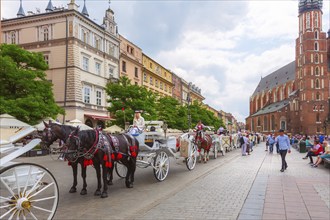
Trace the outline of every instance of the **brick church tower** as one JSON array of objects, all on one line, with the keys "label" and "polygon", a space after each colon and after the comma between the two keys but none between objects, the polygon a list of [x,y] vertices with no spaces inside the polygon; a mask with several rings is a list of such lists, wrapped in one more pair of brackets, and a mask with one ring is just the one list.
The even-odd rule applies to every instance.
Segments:
[{"label": "brick church tower", "polygon": [[298,90],[297,96],[295,102],[298,103],[299,109],[293,117],[295,118],[293,127],[303,133],[310,134],[315,134],[320,132],[324,132],[326,125],[326,119],[328,118],[329,106],[329,81],[330,81],[328,65],[327,42],[326,32],[322,32],[322,0],[300,0],[299,5],[299,35],[296,41],[296,56],[295,61],[296,69],[295,86]]}]

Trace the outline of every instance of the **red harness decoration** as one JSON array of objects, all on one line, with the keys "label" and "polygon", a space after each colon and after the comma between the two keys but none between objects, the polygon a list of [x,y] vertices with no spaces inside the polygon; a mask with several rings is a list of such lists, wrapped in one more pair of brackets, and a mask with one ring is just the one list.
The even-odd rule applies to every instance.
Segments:
[{"label": "red harness decoration", "polygon": [[132,146],[130,146],[130,153],[133,158],[136,158],[137,157],[137,153],[138,149],[136,145]]}]

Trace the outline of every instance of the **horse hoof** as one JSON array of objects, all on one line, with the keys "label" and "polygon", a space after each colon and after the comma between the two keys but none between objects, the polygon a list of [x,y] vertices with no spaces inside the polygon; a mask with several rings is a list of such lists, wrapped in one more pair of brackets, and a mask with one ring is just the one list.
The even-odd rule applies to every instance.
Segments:
[{"label": "horse hoof", "polygon": [[74,187],[72,187],[69,191],[69,193],[73,193],[77,192],[76,188]]},{"label": "horse hoof", "polygon": [[101,195],[101,191],[100,190],[96,190],[94,194],[96,196],[100,196]]},{"label": "horse hoof", "polygon": [[107,192],[103,192],[101,196],[101,198],[107,198],[108,196]]},{"label": "horse hoof", "polygon": [[87,190],[86,189],[82,189],[80,193],[80,195],[86,195],[87,194]]},{"label": "horse hoof", "polygon": [[113,185],[113,182],[112,181],[108,181],[107,184],[109,185]]}]

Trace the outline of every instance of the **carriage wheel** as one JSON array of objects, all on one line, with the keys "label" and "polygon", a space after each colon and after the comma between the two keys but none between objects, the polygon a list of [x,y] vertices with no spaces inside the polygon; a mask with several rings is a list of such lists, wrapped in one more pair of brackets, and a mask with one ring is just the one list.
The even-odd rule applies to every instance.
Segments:
[{"label": "carriage wheel", "polygon": [[213,147],[214,153],[214,159],[217,159],[218,149],[218,143],[214,143],[214,149]]},{"label": "carriage wheel", "polygon": [[156,156],[154,160],[154,174],[155,178],[159,181],[163,181],[167,177],[169,170],[169,162],[170,164],[169,158],[166,152],[162,151],[160,151]]},{"label": "carriage wheel", "polygon": [[121,163],[120,162],[116,162],[115,165],[115,170],[117,174],[120,178],[125,178],[127,174],[127,167]]},{"label": "carriage wheel", "polygon": [[197,153],[196,155],[197,150],[196,150],[197,148],[195,144],[192,144],[192,147],[190,156],[187,158],[186,159],[186,165],[188,169],[189,170],[193,170],[196,164],[197,158]]},{"label": "carriage wheel", "polygon": [[4,168],[0,172],[0,219],[52,219],[54,216],[58,205],[59,195],[58,185],[53,175],[45,168],[39,165],[30,163],[23,163],[19,164],[14,164]]}]

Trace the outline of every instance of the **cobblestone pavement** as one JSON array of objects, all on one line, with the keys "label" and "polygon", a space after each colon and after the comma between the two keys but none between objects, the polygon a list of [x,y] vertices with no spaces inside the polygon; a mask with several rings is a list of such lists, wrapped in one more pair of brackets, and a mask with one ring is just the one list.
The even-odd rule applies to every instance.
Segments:
[{"label": "cobblestone pavement", "polygon": [[[281,157],[277,154],[270,154],[265,151],[264,143],[260,143],[249,156],[241,156],[241,150],[238,149],[228,153],[224,156],[219,156],[216,160],[212,159],[206,164],[197,164],[193,171],[188,171],[180,159],[171,161],[170,173],[164,182],[158,182],[154,179],[151,168],[137,169],[134,189],[125,189],[124,181],[115,175],[114,185],[109,187],[109,198],[101,199],[93,195],[96,185],[95,174],[94,170],[89,168],[87,176],[88,188],[88,195],[82,196],[68,193],[72,180],[71,171],[65,163],[49,160],[49,157],[31,158],[33,162],[41,164],[49,168],[56,178],[60,189],[60,203],[54,219],[188,219],[237,219],[241,220],[250,219],[315,219],[330,220],[329,205],[330,172],[321,165],[317,168],[311,168],[306,160],[301,159],[304,155],[293,149],[292,153],[287,155],[288,168],[284,173],[280,173]],[[25,161],[30,159],[20,157],[20,161]],[[78,180],[81,185],[81,179]]]}]

